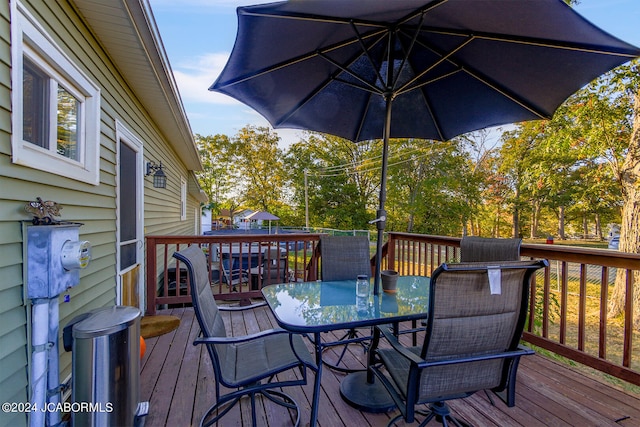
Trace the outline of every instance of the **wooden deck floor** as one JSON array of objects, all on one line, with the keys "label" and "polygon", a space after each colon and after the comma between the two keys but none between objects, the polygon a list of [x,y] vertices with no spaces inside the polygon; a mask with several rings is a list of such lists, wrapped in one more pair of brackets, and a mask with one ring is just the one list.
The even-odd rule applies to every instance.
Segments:
[{"label": "wooden deck floor", "polygon": [[[518,373],[516,406],[510,409],[500,400],[494,397],[495,407],[491,403],[482,391],[468,398],[450,402],[451,409],[460,417],[478,427],[501,426],[640,426],[640,396],[627,393],[580,372],[536,354],[522,359]],[[191,344],[200,331],[191,308],[163,310],[160,314],[171,314],[181,318],[181,324],[175,332],[146,340],[146,353],[142,361],[141,382],[141,400],[151,402],[145,425],[149,427],[168,426],[197,426],[203,414],[213,402],[212,370],[206,349]],[[324,427],[353,426],[384,426],[398,411],[385,414],[370,414],[353,409],[342,400],[339,393],[339,384],[344,375],[325,368],[323,372],[318,425]],[[264,307],[241,313],[226,313],[229,334],[242,335],[277,326],[268,308]],[[291,425],[291,419],[285,410],[268,404],[263,407],[259,405],[258,425],[271,427]],[[290,388],[286,391],[295,398],[302,408],[301,425],[308,425],[314,373],[310,373],[308,386]],[[223,427],[250,425],[247,403],[240,409],[235,408],[218,424]],[[354,347],[355,355],[360,352]]]}]

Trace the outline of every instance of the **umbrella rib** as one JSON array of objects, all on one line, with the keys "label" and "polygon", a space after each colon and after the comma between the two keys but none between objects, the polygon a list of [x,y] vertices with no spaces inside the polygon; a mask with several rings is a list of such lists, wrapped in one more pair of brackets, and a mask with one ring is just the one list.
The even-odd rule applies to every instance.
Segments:
[{"label": "umbrella rib", "polygon": [[467,37],[472,36],[477,39],[489,40],[502,42],[567,50],[573,50],[588,53],[602,54],[633,58],[639,56],[640,50],[634,47],[626,48],[617,48],[609,46],[602,46],[593,44],[553,40],[539,38],[492,33],[480,32],[474,32],[436,27],[422,27],[419,31],[445,35],[450,35]]},{"label": "umbrella rib", "polygon": [[376,21],[360,20],[352,18],[348,18],[334,17],[326,15],[319,15],[300,13],[273,11],[268,13],[264,12],[256,12],[250,11],[246,8],[240,8],[238,13],[247,16],[266,18],[286,19],[302,21],[308,21],[326,23],[341,24],[350,25],[352,21],[357,23],[360,26],[367,26],[377,28],[386,29],[388,24],[377,22]]},{"label": "umbrella rib", "polygon": [[[431,104],[425,95],[423,91],[420,92],[433,123],[439,136],[439,139],[443,141],[447,139],[444,134],[438,120],[435,116],[431,107]],[[414,87],[412,87],[403,92],[398,92],[398,96],[409,91],[415,90],[427,85],[448,77],[463,71],[462,69],[458,69],[440,76],[423,83]]]},{"label": "umbrella rib", "polygon": [[[500,94],[542,119],[550,117],[548,113],[529,103],[523,99],[486,76],[473,71],[465,64],[461,64],[454,60],[451,55],[462,48],[470,42],[475,39],[475,35],[467,35],[469,38],[459,46],[451,52],[447,53],[443,53],[436,49],[420,41],[418,43],[440,56],[441,58],[434,66],[439,64],[446,60],[459,69],[457,70],[422,83],[409,86],[409,84],[415,82],[415,79],[403,86],[402,90],[399,94],[413,91],[461,71],[465,72]],[[426,71],[421,74],[421,76],[427,72]]]},{"label": "umbrella rib", "polygon": [[240,15],[264,18],[282,19],[314,22],[351,25],[352,23],[361,26],[365,26],[387,30],[393,27],[398,27],[403,25],[419,15],[423,15],[444,4],[451,0],[435,0],[423,8],[414,11],[399,19],[393,24],[386,22],[382,22],[353,18],[346,18],[335,16],[310,14],[306,13],[293,12],[273,10],[269,12],[255,12],[251,10],[251,6],[238,8],[238,14]]},{"label": "umbrella rib", "polygon": [[[417,84],[413,84],[419,79],[434,69],[442,63],[449,60],[452,55],[459,51],[471,42],[475,38],[471,35],[458,46],[446,54],[438,52],[423,43],[419,43],[425,48],[428,49],[442,57],[438,61],[434,62],[431,66],[424,70],[397,90],[397,94],[400,95],[419,88],[431,82]],[[452,60],[450,62],[455,65],[460,66]]]},{"label": "umbrella rib", "polygon": [[467,70],[461,67],[457,69],[452,71],[451,71],[439,76],[418,84],[397,92],[397,96],[399,96],[412,91],[416,90],[420,88],[434,83],[438,81],[456,74]]},{"label": "umbrella rib", "polygon": [[273,124],[274,128],[278,128],[281,124],[286,122],[292,116],[298,111],[302,108],[312,99],[333,81],[332,77],[322,82],[324,83],[320,85],[290,110],[290,112],[282,116],[282,118]]},{"label": "umbrella rib", "polygon": [[[220,82],[216,81],[208,90],[216,90],[224,87],[228,87],[243,83],[250,80],[278,70],[313,58],[320,54],[326,57],[326,53],[343,48],[357,42],[357,40],[349,39],[324,48],[319,50],[294,57],[258,70],[256,70],[249,74],[230,79],[225,82]],[[385,34],[387,30],[382,30],[366,34],[363,39],[363,40]]]},{"label": "umbrella rib", "polygon": [[546,112],[526,101],[512,92],[497,84],[486,76],[463,67],[462,70],[463,71],[481,82],[490,88],[512,101],[529,111],[541,119],[546,119],[550,118],[552,114]]},{"label": "umbrella rib", "polygon": [[[365,84],[366,86],[360,86],[352,82],[348,82],[342,79],[336,77],[337,72],[333,74],[314,90],[311,92],[288,113],[282,116],[282,118],[273,125],[277,127],[288,120],[293,115],[308,103],[312,99],[333,81],[341,82],[366,92],[373,93],[382,94],[381,90],[362,79],[357,75],[353,73],[347,68],[331,59],[322,52],[316,52],[316,54],[336,67],[340,70],[349,74]],[[350,64],[352,64],[358,57],[357,55]],[[374,44],[375,45],[380,39],[379,37]],[[373,36],[376,34],[371,34],[368,38]],[[363,38],[361,43],[364,43]]]},{"label": "umbrella rib", "polygon": [[359,43],[365,55],[368,59],[373,68],[376,72],[377,78],[382,84],[384,81],[380,73],[380,70],[378,64],[376,64],[370,54],[369,49],[365,45],[360,33],[355,25],[353,21],[351,21],[351,27],[356,36]]},{"label": "umbrella rib", "polygon": [[[379,93],[383,93],[379,88],[365,80],[357,74],[353,72],[346,67],[330,58],[322,52],[318,52],[317,54],[328,62],[342,71],[350,75],[356,79],[364,84],[364,86],[360,86],[353,83],[349,83],[345,81],[340,79],[339,81],[349,84],[352,86],[362,89],[368,92]],[[334,80],[339,80],[336,78],[331,78]]]},{"label": "umbrella rib", "polygon": [[396,23],[396,27],[404,26],[405,23],[410,21],[414,18],[419,15],[423,16],[428,13],[440,6],[450,1],[451,0],[434,0],[423,8],[417,10],[409,14],[403,18],[398,20]]},{"label": "umbrella rib", "polygon": [[358,126],[358,130],[355,137],[354,141],[360,141],[360,136],[364,127],[365,122],[371,103],[371,98],[373,95],[373,93],[371,93],[367,101],[366,108],[364,112],[364,114],[362,114],[360,122]]},{"label": "umbrella rib", "polygon": [[357,83],[347,81],[338,77],[336,77],[330,80],[341,83],[363,91],[372,94],[384,95],[384,91],[380,90],[381,89],[374,87],[376,86],[367,85],[367,87],[356,84]]}]

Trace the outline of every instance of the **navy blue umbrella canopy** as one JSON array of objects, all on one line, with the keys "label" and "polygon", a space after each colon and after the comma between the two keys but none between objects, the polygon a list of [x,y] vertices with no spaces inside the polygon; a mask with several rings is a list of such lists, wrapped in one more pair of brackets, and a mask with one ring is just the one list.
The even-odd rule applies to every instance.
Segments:
[{"label": "navy blue umbrella canopy", "polygon": [[236,42],[228,63],[211,89],[227,94],[256,109],[276,128],[295,128],[329,133],[354,141],[383,138],[387,94],[394,99],[389,137],[446,140],[463,133],[495,125],[549,117],[566,98],[596,77],[638,55],[638,49],[602,31],[581,17],[560,0],[460,0],[438,1],[412,0],[299,0],[238,8],[239,27]]},{"label": "navy blue umbrella canopy", "polygon": [[[528,120],[549,118],[566,98],[601,74],[640,55],[640,49],[612,36],[587,21],[560,0],[293,0],[238,8],[238,35],[228,63],[210,89],[232,96],[258,111],[276,128],[296,128],[332,134],[354,141],[380,139],[384,141],[378,229],[380,237],[384,229],[387,146],[389,138],[412,138],[447,140],[464,133],[491,126]],[[379,238],[376,277],[378,283],[381,242]]]}]

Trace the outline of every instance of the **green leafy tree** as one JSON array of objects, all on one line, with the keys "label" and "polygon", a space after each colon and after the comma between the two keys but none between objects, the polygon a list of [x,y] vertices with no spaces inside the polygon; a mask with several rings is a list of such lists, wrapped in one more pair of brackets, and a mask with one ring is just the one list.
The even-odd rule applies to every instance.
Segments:
[{"label": "green leafy tree", "polygon": [[494,140],[492,136],[495,132],[484,129],[462,135],[457,138],[461,148],[464,152],[468,153],[470,164],[469,175],[467,181],[467,202],[470,208],[470,216],[467,221],[463,221],[463,226],[462,235],[468,235],[470,230],[471,235],[481,236],[483,233],[480,219],[484,211],[488,201],[482,197],[489,189],[493,182],[494,171],[492,167],[495,163],[494,161],[498,152],[497,148],[498,142]]},{"label": "green leafy tree", "polygon": [[540,135],[535,128],[535,122],[529,122],[518,125],[516,129],[503,133],[502,138],[502,146],[500,152],[500,163],[498,167],[498,172],[504,179],[503,184],[509,187],[511,193],[506,200],[509,205],[512,216],[512,237],[520,236],[522,228],[521,220],[523,213],[530,204],[530,197],[526,190],[531,189],[531,180],[530,165],[534,163],[535,154],[534,150],[539,139]]},{"label": "green leafy tree", "polygon": [[230,141],[227,135],[203,136],[197,134],[195,138],[198,148],[203,170],[198,172],[197,176],[199,183],[209,200],[209,204],[207,207],[217,214],[224,203],[230,196],[235,185],[236,178],[231,170],[230,149]]},{"label": "green leafy tree", "polygon": [[472,163],[468,153],[461,149],[462,139],[445,142],[412,139],[392,140],[391,147],[388,186],[388,229],[431,234],[459,235],[464,225],[471,216],[479,198],[478,183],[473,174]]},{"label": "green leafy tree", "polygon": [[296,201],[295,205],[304,208],[305,193],[304,176],[306,170],[310,225],[324,227],[350,229],[363,229],[368,227],[368,222],[372,217],[372,211],[377,191],[380,164],[378,142],[368,141],[356,144],[347,140],[329,135],[307,133],[304,140],[292,145],[287,152],[286,157],[287,169],[297,182],[291,185],[292,193],[292,200]]},{"label": "green leafy tree", "polygon": [[[620,161],[609,161],[621,185],[623,205],[621,215],[620,245],[619,249],[626,252],[640,253],[640,63],[637,59],[625,66],[619,67],[601,78],[592,89],[596,93],[608,100],[610,104],[617,112],[618,121],[611,125],[608,141],[611,151],[615,152],[619,142],[622,147]],[[623,270],[618,272],[609,307],[609,315],[615,316],[621,313],[625,308],[626,280]],[[634,326],[640,329],[640,275],[637,271],[634,275],[633,304],[633,312]]]},{"label": "green leafy tree", "polygon": [[280,211],[285,210],[286,202],[285,182],[286,182],[282,151],[278,145],[280,139],[277,134],[267,127],[244,126],[231,140],[229,148],[230,167],[237,178],[235,190],[239,197],[247,208],[266,211],[279,216]]},{"label": "green leafy tree", "polygon": [[[574,204],[576,187],[568,184],[575,182],[575,171],[580,161],[580,150],[576,149],[576,142],[577,138],[574,124],[570,116],[565,113],[568,109],[562,105],[552,119],[548,121],[529,122],[523,125],[530,138],[535,138],[535,145],[531,151],[525,180],[526,184],[525,190],[531,207],[531,219],[530,238],[540,237],[541,220],[544,208],[555,213],[557,224],[555,231],[561,240],[565,239],[565,228],[566,208]],[[548,225],[544,227],[545,234],[554,234],[553,228]]]}]

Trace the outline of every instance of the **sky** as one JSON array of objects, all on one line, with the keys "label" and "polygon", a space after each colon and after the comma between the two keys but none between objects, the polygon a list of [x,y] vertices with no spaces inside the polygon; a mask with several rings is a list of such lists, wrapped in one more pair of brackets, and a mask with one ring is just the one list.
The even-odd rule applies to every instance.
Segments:
[{"label": "sky", "polygon": [[[245,125],[268,126],[268,122],[253,109],[225,95],[207,90],[223,69],[234,44],[237,27],[236,7],[250,4],[267,3],[273,0],[149,0],[193,133],[203,135],[225,134],[232,137]],[[636,46],[640,46],[640,0],[581,0],[575,10],[593,23],[617,37]],[[282,147],[286,146],[298,140],[299,130],[278,130]]]}]

